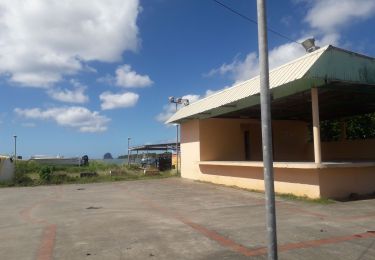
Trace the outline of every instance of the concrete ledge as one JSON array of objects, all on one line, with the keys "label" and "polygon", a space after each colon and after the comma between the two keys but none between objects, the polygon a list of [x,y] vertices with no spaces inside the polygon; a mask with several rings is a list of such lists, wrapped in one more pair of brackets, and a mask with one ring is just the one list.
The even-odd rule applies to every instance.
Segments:
[{"label": "concrete ledge", "polygon": [[[325,162],[318,164],[311,162],[274,162],[273,164],[274,168],[280,168],[303,169],[309,169],[332,168],[343,168],[364,167],[371,167],[375,166],[375,162]],[[260,161],[199,161],[198,164],[201,165],[225,166],[253,167],[257,167],[262,168],[264,163]]]}]

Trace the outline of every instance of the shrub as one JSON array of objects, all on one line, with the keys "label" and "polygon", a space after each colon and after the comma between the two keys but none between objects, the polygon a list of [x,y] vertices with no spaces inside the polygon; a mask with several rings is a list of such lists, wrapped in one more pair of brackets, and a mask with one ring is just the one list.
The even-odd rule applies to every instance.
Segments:
[{"label": "shrub", "polygon": [[14,184],[18,186],[18,185],[21,186],[28,186],[33,185],[34,181],[28,176],[24,174],[16,173],[15,176],[14,180]]},{"label": "shrub", "polygon": [[128,170],[134,170],[132,171],[140,170],[140,166],[136,164],[131,164],[129,165],[125,165],[125,168]]},{"label": "shrub", "polygon": [[16,164],[15,174],[16,173],[17,174],[21,174],[21,175],[38,172],[41,170],[42,166],[38,163],[34,161],[24,161],[18,160]]},{"label": "shrub", "polygon": [[40,180],[44,181],[45,182],[49,182],[51,180],[52,176],[53,169],[51,167],[45,166],[43,167],[42,167],[39,173]]}]

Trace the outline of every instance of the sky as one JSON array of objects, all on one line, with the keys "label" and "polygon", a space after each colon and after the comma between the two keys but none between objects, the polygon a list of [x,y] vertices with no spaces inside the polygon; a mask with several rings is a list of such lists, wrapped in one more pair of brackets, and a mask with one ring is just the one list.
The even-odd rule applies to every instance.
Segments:
[{"label": "sky", "polygon": [[[25,158],[34,155],[46,155],[81,156],[86,154],[91,158],[101,158],[107,151],[116,156],[127,153],[127,138],[131,138],[131,145],[136,145],[175,141],[176,128],[163,123],[174,113],[175,107],[168,103],[168,96],[185,97],[192,102],[252,77],[258,74],[258,51],[257,26],[225,9],[211,0],[77,0],[1,0],[0,7],[0,154],[12,154],[14,143],[13,135],[17,135],[17,152]],[[375,57],[375,0],[267,0],[268,27],[298,42],[313,36],[320,47],[329,44]],[[304,55],[305,51],[300,45],[269,32],[269,66],[273,68]],[[256,0],[221,0],[220,1],[256,21]]]}]

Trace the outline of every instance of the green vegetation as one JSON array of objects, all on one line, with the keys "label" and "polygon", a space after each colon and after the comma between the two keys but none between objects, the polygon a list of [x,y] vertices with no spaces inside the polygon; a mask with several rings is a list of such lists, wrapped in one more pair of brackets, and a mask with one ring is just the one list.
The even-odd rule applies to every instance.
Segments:
[{"label": "green vegetation", "polygon": [[[321,137],[322,141],[337,141],[341,139],[342,128],[345,127],[346,129],[346,139],[349,140],[368,139],[375,138],[375,113],[366,114],[342,119],[326,120],[321,122]],[[309,138],[312,140],[312,137]]]},{"label": "green vegetation", "polygon": [[[117,181],[136,180],[147,179],[164,178],[176,176],[175,171],[166,171],[159,174],[150,176],[144,175],[143,170],[136,165],[121,165],[111,164],[95,161],[91,161],[88,166],[52,166],[42,165],[32,161],[18,161],[16,167],[16,171],[14,180],[6,182],[0,182],[0,187],[29,186],[48,185],[67,184],[80,183],[78,184],[86,183],[109,182]],[[81,173],[88,175],[96,175],[91,177],[81,177]]]},{"label": "green vegetation", "polygon": [[293,194],[286,194],[276,193],[276,196],[283,199],[290,200],[295,200],[300,201],[317,203],[322,204],[330,204],[335,203],[335,201],[330,199],[324,198],[319,198],[313,199],[306,196],[297,196]]}]

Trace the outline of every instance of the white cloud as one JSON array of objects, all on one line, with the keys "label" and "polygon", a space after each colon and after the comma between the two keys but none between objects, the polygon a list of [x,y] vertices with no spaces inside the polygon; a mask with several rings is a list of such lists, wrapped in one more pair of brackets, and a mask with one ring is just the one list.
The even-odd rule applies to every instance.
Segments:
[{"label": "white cloud", "polygon": [[85,103],[89,101],[89,97],[85,94],[87,87],[79,83],[79,82],[75,80],[71,80],[71,84],[75,87],[74,88],[73,90],[66,89],[52,88],[47,91],[48,95],[52,98],[59,101],[63,102],[72,103]]},{"label": "white cloud", "polygon": [[135,51],[138,46],[138,28],[136,22],[140,10],[139,5],[139,0],[109,0],[105,1],[99,0],[76,0],[56,1],[32,0],[2,0],[0,6],[0,73],[8,77],[10,81],[23,86],[40,87],[48,87],[59,81],[66,75],[72,75],[82,70],[87,70],[87,61],[96,61],[109,62],[120,61],[122,53],[127,50]]},{"label": "white cloud", "polygon": [[[160,113],[156,116],[156,120],[163,123],[169,119],[176,111],[176,105],[174,104],[166,104],[168,105],[164,105],[162,112]],[[188,99],[190,104],[195,102],[200,99],[200,95],[190,94],[189,94],[182,97],[184,99]]]},{"label": "white cloud", "polygon": [[189,95],[185,95],[181,98],[184,99],[188,99],[190,104],[195,102],[200,99],[200,95],[192,94],[187,94]]},{"label": "white cloud", "polygon": [[375,0],[315,0],[310,10],[308,10],[305,20],[313,28],[323,32],[328,33],[337,32],[341,28],[350,23],[353,23],[355,19],[366,19],[370,17],[375,14]]},{"label": "white cloud", "polygon": [[121,94],[114,94],[110,92],[103,92],[99,97],[102,102],[101,106],[102,110],[108,110],[118,108],[132,107],[136,104],[139,98],[139,95],[135,93],[130,92],[126,92]]},{"label": "white cloud", "polygon": [[153,84],[153,82],[148,75],[142,75],[138,74],[133,70],[132,69],[130,65],[126,64],[123,65],[117,68],[116,73],[116,77],[115,82],[116,80],[116,85],[121,87],[130,88],[145,87],[149,86]]},{"label": "white cloud", "polygon": [[[234,81],[234,85],[249,79],[259,74],[259,67],[258,65],[259,61],[256,52],[251,52],[246,56],[244,60],[240,60],[238,56],[229,64],[224,63],[218,68],[211,70],[207,75],[211,76],[217,74],[230,74]],[[293,43],[288,43],[279,46],[269,51],[269,63],[270,69],[274,68],[286,63],[299,57],[305,54],[304,49],[300,45]]]},{"label": "white cloud", "polygon": [[110,119],[105,116],[99,114],[99,112],[91,111],[86,108],[77,106],[71,107],[63,107],[51,108],[43,110],[39,108],[23,109],[17,108],[13,111],[18,115],[28,119],[51,120],[55,121],[59,125],[74,128],[81,132],[102,132],[107,130],[107,125]]}]

